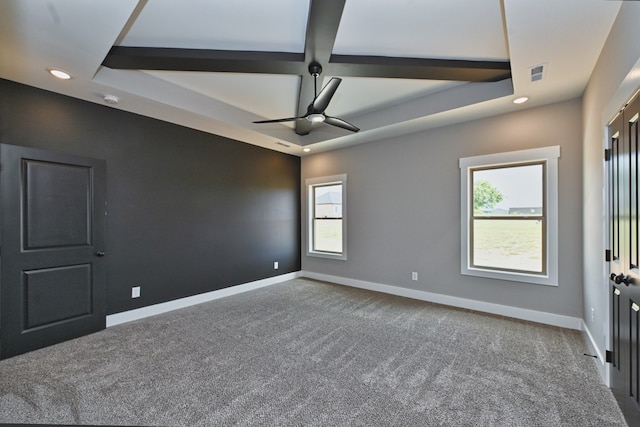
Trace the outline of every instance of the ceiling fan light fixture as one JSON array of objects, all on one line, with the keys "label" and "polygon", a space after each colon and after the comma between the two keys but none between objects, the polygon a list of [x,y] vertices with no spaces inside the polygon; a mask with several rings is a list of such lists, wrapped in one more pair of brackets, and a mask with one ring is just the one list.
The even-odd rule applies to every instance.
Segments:
[{"label": "ceiling fan light fixture", "polygon": [[325,121],[325,117],[323,114],[317,113],[313,113],[306,116],[306,119],[314,123],[323,122]]}]

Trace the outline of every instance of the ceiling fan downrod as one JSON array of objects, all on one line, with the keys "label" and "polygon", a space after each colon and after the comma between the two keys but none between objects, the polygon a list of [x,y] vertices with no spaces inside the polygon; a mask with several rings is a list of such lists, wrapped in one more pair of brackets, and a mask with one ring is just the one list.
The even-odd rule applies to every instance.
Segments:
[{"label": "ceiling fan downrod", "polygon": [[311,75],[313,76],[314,80],[314,99],[317,98],[318,93],[317,90],[317,78],[318,78],[322,71],[322,66],[318,63],[314,61],[310,63],[308,69]]}]

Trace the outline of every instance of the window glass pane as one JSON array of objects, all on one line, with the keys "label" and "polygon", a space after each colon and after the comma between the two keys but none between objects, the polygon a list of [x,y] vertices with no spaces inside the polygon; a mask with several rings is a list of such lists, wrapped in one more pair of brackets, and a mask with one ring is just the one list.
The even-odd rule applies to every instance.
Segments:
[{"label": "window glass pane", "polygon": [[533,215],[538,216],[544,215],[543,208],[543,164],[538,164],[475,170],[472,171],[473,189],[473,216],[500,216],[504,215],[529,216]]},{"label": "window glass pane", "polygon": [[313,250],[318,251],[337,253],[342,253],[342,219],[314,219],[314,233],[313,237],[314,245]]},{"label": "window glass pane", "polygon": [[491,268],[539,273],[543,273],[543,221],[535,219],[524,219],[520,220],[502,219],[474,219],[473,224],[473,241],[472,264],[477,267]]},{"label": "window glass pane", "polygon": [[342,187],[341,183],[336,185],[318,186],[314,188],[314,200],[315,204],[314,213],[314,218],[342,218]]},{"label": "window glass pane", "polygon": [[314,187],[314,210],[313,233],[313,250],[316,251],[336,253],[342,253],[343,248],[342,229],[342,199],[342,184],[332,184],[330,185],[320,185]]}]

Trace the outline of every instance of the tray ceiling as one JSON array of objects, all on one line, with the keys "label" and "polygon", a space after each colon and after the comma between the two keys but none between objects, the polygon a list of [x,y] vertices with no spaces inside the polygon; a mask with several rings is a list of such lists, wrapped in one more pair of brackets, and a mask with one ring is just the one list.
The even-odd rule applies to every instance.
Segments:
[{"label": "tray ceiling", "polygon": [[[618,1],[576,0],[523,2],[519,0],[312,0],[248,0],[122,1],[96,0],[6,0],[0,3],[0,77],[99,103],[107,93],[121,100],[115,107],[300,156],[305,146],[314,152],[356,144],[581,96],[620,5]],[[130,68],[108,65],[113,47],[166,48],[241,53],[255,68],[263,56],[270,60],[279,55],[303,66],[282,72],[283,67],[246,72],[247,66],[220,71],[220,60],[212,71]],[[319,56],[324,70],[319,81],[326,83],[333,75],[344,78],[327,109],[327,114],[343,118],[361,129],[357,134],[321,123],[300,128],[299,123],[256,124],[252,121],[295,116],[313,99],[312,79],[305,70],[313,56]],[[437,79],[387,77],[388,73],[404,72],[406,65],[400,58],[416,60],[423,71],[426,60],[508,63],[508,77],[485,81],[464,81],[454,74],[439,75]],[[55,81],[43,71],[54,66],[70,71],[74,78],[67,82]],[[363,58],[371,58],[381,70],[376,76],[361,76]],[[545,64],[544,79],[534,83],[530,81],[530,67]],[[525,106],[515,106],[510,101],[523,94],[531,98]],[[340,65],[339,61],[352,61],[355,65]]]}]

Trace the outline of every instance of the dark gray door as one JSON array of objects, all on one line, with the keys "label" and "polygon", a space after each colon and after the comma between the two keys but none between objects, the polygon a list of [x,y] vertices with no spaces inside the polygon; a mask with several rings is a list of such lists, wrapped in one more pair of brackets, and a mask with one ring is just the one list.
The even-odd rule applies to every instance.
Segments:
[{"label": "dark gray door", "polygon": [[5,358],[91,333],[105,328],[106,312],[106,259],[104,255],[104,239],[106,204],[105,162],[37,149],[0,144],[0,358]]},{"label": "dark gray door", "polygon": [[617,400],[630,425],[640,425],[640,227],[639,223],[640,205],[639,195],[640,173],[640,156],[638,119],[640,110],[640,99],[636,96],[614,120],[609,127],[610,143],[610,158],[608,162],[609,177],[610,257],[611,350],[612,354],[611,385]]}]

